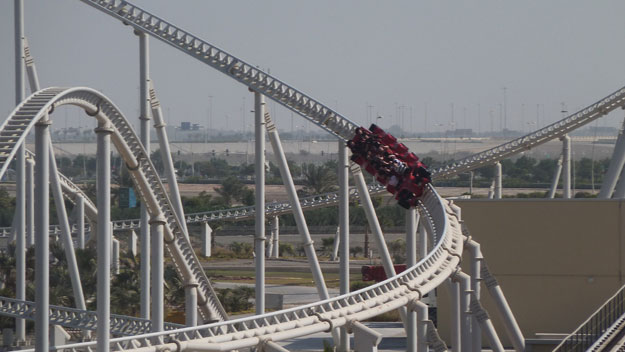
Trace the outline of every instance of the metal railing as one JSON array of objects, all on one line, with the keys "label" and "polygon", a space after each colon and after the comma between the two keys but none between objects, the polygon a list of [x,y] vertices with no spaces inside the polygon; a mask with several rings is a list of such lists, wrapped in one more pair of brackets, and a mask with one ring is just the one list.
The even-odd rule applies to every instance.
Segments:
[{"label": "metal railing", "polygon": [[[602,337],[610,335],[616,329],[625,322],[624,316],[625,312],[625,285],[618,292],[609,299],[579,327],[572,333],[565,338],[556,348],[553,352],[568,352],[587,351],[597,343]],[[608,337],[603,343],[610,342]]]}]

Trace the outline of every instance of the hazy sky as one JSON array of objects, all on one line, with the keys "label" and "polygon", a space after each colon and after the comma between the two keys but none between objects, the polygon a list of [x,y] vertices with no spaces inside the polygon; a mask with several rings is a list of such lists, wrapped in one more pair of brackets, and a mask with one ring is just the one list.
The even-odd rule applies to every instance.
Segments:
[{"label": "hazy sky", "polygon": [[[508,128],[526,130],[552,122],[561,117],[562,102],[570,112],[597,100],[625,85],[625,48],[623,44],[625,1],[428,1],[272,1],[134,0],[138,5],[250,63],[270,70],[273,75],[323,102],[357,123],[369,124],[368,104],[373,115],[383,115],[382,127],[403,121],[405,130],[417,131],[449,129],[454,120],[456,127],[487,131],[500,129],[504,91],[506,86]],[[102,91],[114,101],[132,121],[138,114],[138,39],[130,28],[77,0],[25,0],[26,31],[38,69],[42,86],[88,86]],[[151,75],[171,124],[187,121],[206,125],[212,100],[212,127],[251,130],[253,97],[247,88],[213,69],[159,41],[151,39]],[[13,38],[13,1],[3,0],[0,4],[0,95],[0,113],[6,116],[14,107]],[[291,113],[270,102],[269,107],[282,130],[312,128],[296,117],[291,127]],[[93,125],[76,110],[60,110],[53,117],[57,125],[88,126]],[[618,126],[623,114],[620,110],[599,122],[599,126]]]}]

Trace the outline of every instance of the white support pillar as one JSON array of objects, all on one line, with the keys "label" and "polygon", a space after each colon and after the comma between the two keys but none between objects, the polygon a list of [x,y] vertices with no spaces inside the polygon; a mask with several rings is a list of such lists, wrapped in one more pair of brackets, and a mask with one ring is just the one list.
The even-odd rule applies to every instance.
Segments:
[{"label": "white support pillar", "polygon": [[166,131],[166,126],[160,103],[156,96],[155,90],[151,81],[150,84],[150,101],[154,122],[154,126],[158,139],[160,152],[163,165],[169,188],[170,198],[172,205],[174,211],[178,217],[184,233],[188,237],[188,231],[185,219],[185,216],[177,181],[177,177],[169,145],[170,145]]},{"label": "white support pillar", "polygon": [[497,199],[501,199],[502,197],[502,177],[503,179],[502,170],[502,166],[500,162],[496,162],[494,168],[495,166],[495,181],[494,198]]},{"label": "white support pillar", "polygon": [[625,183],[625,179],[623,176],[623,168],[625,164],[625,137],[624,133],[625,129],[625,118],[620,130],[619,130],[616,142],[610,162],[608,170],[604,178],[598,197],[600,199],[609,199],[614,191],[618,181],[618,183]]},{"label": "white support pillar", "polygon": [[150,220],[151,240],[151,271],[152,275],[151,280],[152,284],[151,288],[152,304],[151,314],[152,332],[159,332],[164,331],[164,227],[166,224],[166,219],[160,214]]},{"label": "white support pillar", "polygon": [[131,229],[128,238],[128,249],[132,255],[133,257],[138,255],[137,248],[137,236],[135,231]]},{"label": "white support pillar", "polygon": [[[294,218],[300,235],[302,238],[303,245],[318,293],[321,300],[329,299],[329,295],[312,241],[295,187],[281,143],[277,129],[272,122],[269,114],[265,113],[266,126],[268,134],[280,172],[281,177],[291,204]],[[339,336],[338,332],[335,328],[332,333],[335,346],[339,346]]]},{"label": "white support pillar", "polygon": [[35,201],[34,166],[34,160],[27,160],[26,167],[26,206],[25,210],[26,212],[26,247],[30,247],[34,246],[34,237],[35,219],[34,215]]},{"label": "white support pillar", "polygon": [[555,196],[562,171],[563,163],[563,157],[562,153],[557,162],[555,173],[554,173],[551,186],[548,194],[548,198],[553,199]]},{"label": "white support pillar", "polygon": [[[26,219],[25,194],[26,190],[25,181],[25,146],[21,145],[18,149],[15,159],[16,163],[16,198],[15,221],[13,225],[16,231],[16,238],[18,243],[16,243],[17,278],[16,297],[18,299],[25,300],[25,272],[26,268],[25,261],[25,245]],[[15,87],[15,106],[19,105],[25,97],[25,88],[23,56],[24,34],[24,7],[23,0],[14,0],[14,43]],[[21,319],[16,319],[16,339],[19,343],[25,341],[25,320]],[[47,339],[42,343],[36,343],[36,349],[39,351],[47,351]]]},{"label": "white support pillar", "polygon": [[571,141],[569,135],[564,135],[561,139],[563,143],[563,152],[562,150],[563,158],[563,198],[567,199],[571,199],[571,149],[570,151],[571,145]]},{"label": "white support pillar", "polygon": [[112,264],[112,273],[117,276],[120,272],[120,244],[119,240],[113,238],[112,243],[112,260],[111,258]]},{"label": "white support pillar", "polygon": [[[33,183],[32,175],[33,169],[32,162],[28,162],[25,169],[23,164],[25,161],[24,155],[16,159],[17,179],[24,178],[20,173],[26,170],[26,175],[30,184],[26,188],[25,182],[16,181],[16,213],[14,225],[15,235],[16,285],[16,299],[26,301],[26,248],[28,235],[32,236],[32,231],[34,226],[28,228],[24,232],[22,226],[28,225],[33,218],[25,219],[21,213],[21,210],[30,208],[33,203],[25,204],[25,199],[28,195],[28,190]],[[16,332],[15,338],[18,343],[24,343],[26,334],[25,319],[16,318],[15,323]],[[21,147],[18,153],[23,153],[25,148]],[[26,194],[22,193],[25,189]]]},{"label": "white support pillar", "polygon": [[254,92],[255,110],[255,210],[255,267],[256,265],[255,296],[256,314],[263,314],[265,311],[265,214],[264,210],[265,208],[265,124],[264,113],[265,105],[264,98],[259,92]]},{"label": "white support pillar", "polygon": [[621,174],[619,178],[618,183],[614,192],[612,196],[612,198],[617,199],[621,199],[625,198],[625,167],[624,170]]},{"label": "white support pillar", "polygon": [[185,284],[185,326],[197,326],[198,321],[198,317],[197,296],[197,290],[198,284],[194,281],[190,281]]},{"label": "white support pillar", "polygon": [[[349,266],[350,262],[349,251],[349,239],[350,235],[349,228],[349,163],[347,146],[343,140],[338,140],[338,160],[337,164],[338,168],[339,191],[339,216],[338,241],[340,284],[340,295],[350,293],[350,279]],[[350,342],[347,328],[340,328],[340,339],[339,352],[348,352],[350,349]]]},{"label": "white support pillar", "polygon": [[[484,310],[479,301],[474,294],[472,294],[470,308],[474,317],[474,322],[478,323],[480,327],[480,331],[483,331],[486,338],[489,342],[490,347],[493,352],[503,352],[505,351],[501,342],[487,312]],[[481,345],[479,349],[473,349],[476,351],[481,351]]]},{"label": "white support pillar", "polygon": [[[148,92],[149,74],[149,40],[147,35],[142,32],[135,32],[139,37],[139,57],[140,75],[139,79],[140,95],[140,99],[139,103],[140,109],[140,139],[149,158],[151,150],[150,145],[149,122],[150,118],[149,113],[149,96]],[[140,209],[140,225],[141,259],[140,276],[141,274],[140,300],[141,304],[140,309],[140,314],[141,318],[150,319],[150,235],[149,216],[145,202],[141,202]]]},{"label": "white support pillar", "polygon": [[[393,263],[385,241],[384,236],[371,199],[364,177],[360,168],[357,164],[352,163],[350,169],[356,185],[361,204],[360,204],[364,211],[369,225],[373,233],[382,263],[386,274],[389,278],[396,275]],[[406,321],[406,308],[403,307],[399,309],[401,319],[405,323]]]},{"label": "white support pillar", "polygon": [[201,250],[202,255],[206,257],[210,257],[212,254],[212,229],[209,225],[208,222],[203,222],[202,224],[201,222],[202,238],[202,252]]},{"label": "white support pillar", "polygon": [[[470,276],[463,272],[460,271],[456,273],[454,279],[459,283],[460,303],[460,316],[461,338],[461,351],[465,352],[469,352],[473,351],[472,338],[472,317],[470,309],[471,297],[472,292],[471,287],[471,280]],[[481,349],[477,351],[481,351]]]},{"label": "white support pillar", "polygon": [[266,245],[265,254],[266,258],[270,258],[273,252],[273,247],[274,233],[272,227],[271,229],[270,227],[269,236],[266,241]]},{"label": "white support pillar", "polygon": [[49,167],[50,185],[52,192],[63,241],[63,246],[67,262],[69,274],[75,301],[76,308],[82,310],[86,310],[86,304],[84,298],[76,256],[74,249],[72,235],[68,217],[64,202],[62,190],[60,183],[59,173],[56,164],[51,142],[49,148]]},{"label": "white support pillar", "polygon": [[418,246],[417,244],[418,252],[418,259],[420,260],[426,257],[427,255],[427,250],[428,242],[427,235],[428,237],[427,230],[427,229],[424,223],[426,221],[428,221],[423,217],[419,216],[419,227]]},{"label": "white support pillar", "polygon": [[337,226],[337,227],[334,238],[332,252],[330,260],[333,261],[337,261],[339,257],[340,237],[340,226]]},{"label": "white support pillar", "polygon": [[278,216],[274,216],[271,222],[273,238],[273,251],[270,255],[277,259],[279,258],[279,247],[280,243],[279,238],[280,234],[279,227],[279,218]]},{"label": "white support pillar", "polygon": [[35,211],[36,225],[35,256],[35,300],[36,304],[35,321],[35,333],[36,337],[35,348],[37,352],[48,351],[49,343],[49,317],[48,313],[49,309],[49,150],[50,140],[49,129],[50,121],[46,119],[42,119],[35,125],[35,140],[36,160],[35,171],[36,207]]},{"label": "white support pillar", "polygon": [[489,188],[487,196],[488,199],[493,199],[494,197],[495,184],[495,180],[493,179]]},{"label": "white support pillar", "polygon": [[350,323],[350,328],[354,334],[354,352],[378,352],[378,345],[382,339],[382,334],[372,329],[357,321]]},{"label": "white support pillar", "polygon": [[[470,262],[471,270],[471,287],[473,291],[473,297],[479,301],[481,297],[481,265],[483,258],[480,247],[480,244],[470,239],[470,236],[469,239],[465,244],[465,248],[469,251],[471,263]],[[480,325],[476,324],[473,324],[472,331],[472,341],[473,351],[479,351],[482,346],[481,322]],[[475,316],[474,322],[480,323]]]},{"label": "white support pillar", "polygon": [[525,339],[502,291],[495,277],[490,272],[485,262],[482,262],[481,273],[482,278],[494,302],[507,334],[511,341],[516,351],[525,351]]},{"label": "white support pillar", "polygon": [[77,242],[78,248],[83,249],[85,248],[85,220],[84,199],[82,196],[78,195],[76,200],[77,214],[76,229],[77,227]]},{"label": "white support pillar", "polygon": [[111,126],[107,125],[99,124],[95,131],[97,136],[97,164],[96,183],[98,218],[97,227],[97,323],[97,351],[109,351],[110,331],[110,290],[111,256],[111,236],[112,238],[110,215],[111,184],[110,163],[111,150],[110,145],[112,130]]},{"label": "white support pillar", "polygon": [[461,318],[460,295],[460,288],[458,283],[450,279],[446,280],[450,298],[450,329],[452,352],[461,352]]},{"label": "white support pillar", "polygon": [[[410,310],[416,313],[417,324],[415,336],[416,342],[416,352],[427,352],[429,344],[428,341],[428,325],[429,317],[428,306],[424,303],[418,300],[413,300],[408,306]],[[406,351],[409,351],[408,347]]]},{"label": "white support pillar", "polygon": [[[415,208],[411,208],[405,211],[406,235],[406,266],[409,268],[416,265],[417,259],[417,235],[418,213]],[[409,309],[407,313],[407,318],[406,331],[407,341],[406,352],[417,352],[417,319],[416,312]]]}]

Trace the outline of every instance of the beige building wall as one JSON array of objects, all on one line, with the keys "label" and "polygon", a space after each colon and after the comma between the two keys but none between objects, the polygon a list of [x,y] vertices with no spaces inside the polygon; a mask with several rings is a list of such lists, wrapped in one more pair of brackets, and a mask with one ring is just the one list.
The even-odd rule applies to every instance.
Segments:
[{"label": "beige building wall", "polygon": [[[625,203],[620,200],[593,200],[589,199],[569,200],[459,200],[455,202],[462,208],[462,216],[475,240],[480,243],[484,257],[491,271],[498,280],[526,338],[535,338],[537,333],[570,333],[594,311],[623,284],[625,232],[623,221]],[[438,317],[441,333],[446,342],[450,342],[448,324],[450,314],[446,289],[439,289]],[[510,345],[490,299],[484,299],[483,303],[493,319],[495,326],[506,347]],[[463,266],[468,273],[468,256],[465,251]],[[482,284],[482,297],[488,296],[486,288]]]}]

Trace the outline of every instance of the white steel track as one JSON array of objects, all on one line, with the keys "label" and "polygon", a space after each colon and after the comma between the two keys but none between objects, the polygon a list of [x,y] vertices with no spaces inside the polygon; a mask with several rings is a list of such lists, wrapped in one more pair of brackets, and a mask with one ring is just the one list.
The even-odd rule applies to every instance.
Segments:
[{"label": "white steel track", "polygon": [[[463,238],[460,224],[455,213],[451,210],[446,201],[439,197],[432,187],[428,186],[420,207],[435,244],[427,257],[402,273],[376,285],[344,295],[308,305],[246,318],[165,332],[113,339],[110,346],[111,350],[162,351],[162,350],[225,351],[253,347],[269,340],[279,341],[319,332],[328,331],[332,328],[348,325],[356,321],[361,321],[386,312],[397,309],[419,299],[456,273],[463,247]],[[50,348],[54,350],[94,350],[96,342],[89,342]],[[161,337],[165,344],[153,344],[157,337]]]},{"label": "white steel track", "polygon": [[199,309],[204,321],[226,320],[227,316],[216,296],[188,240],[181,231],[180,222],[172,210],[170,201],[156,172],[132,128],[116,106],[100,93],[88,88],[48,88],[34,93],[20,104],[0,127],[0,177],[4,174],[16,152],[16,146],[24,142],[26,136],[35,124],[45,113],[53,110],[55,106],[70,104],[80,106],[99,120],[111,122],[114,129],[113,142],[127,164],[140,197],[149,207],[150,215],[155,217],[161,215],[167,219],[166,234],[167,246],[179,275],[184,279],[194,279],[198,284]]}]

